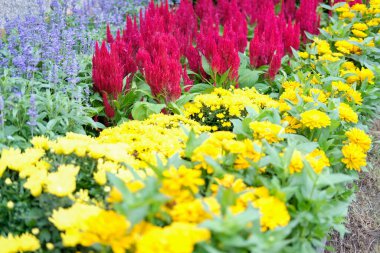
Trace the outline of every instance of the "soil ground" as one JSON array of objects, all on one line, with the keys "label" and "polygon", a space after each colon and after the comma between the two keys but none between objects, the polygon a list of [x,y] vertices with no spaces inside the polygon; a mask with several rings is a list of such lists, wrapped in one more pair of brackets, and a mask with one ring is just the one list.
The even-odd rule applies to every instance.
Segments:
[{"label": "soil ground", "polygon": [[325,253],[335,252],[340,253],[380,253],[380,122],[379,120],[374,123],[373,129],[371,132],[373,139],[373,147],[368,159],[368,171],[362,172],[360,176],[361,180],[357,182],[358,190],[356,194],[356,198],[351,205],[349,211],[349,215],[346,223],[346,227],[349,232],[341,239],[337,232],[332,233],[327,245],[335,249],[333,250],[325,250]]}]

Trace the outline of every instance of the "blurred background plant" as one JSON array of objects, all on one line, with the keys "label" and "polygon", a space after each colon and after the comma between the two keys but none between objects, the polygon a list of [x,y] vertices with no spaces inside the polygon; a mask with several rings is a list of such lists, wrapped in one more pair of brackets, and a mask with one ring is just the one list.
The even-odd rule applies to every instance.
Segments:
[{"label": "blurred background plant", "polygon": [[100,97],[92,92],[92,80],[91,76],[92,66],[91,59],[93,52],[95,40],[100,40],[105,32],[106,21],[116,27],[124,23],[127,13],[136,14],[146,1],[126,1],[114,0],[110,1],[96,0],[88,0],[84,1],[72,0],[68,1],[52,0],[48,6],[42,0],[35,0],[40,9],[35,14],[31,12],[25,16],[6,20],[4,28],[5,32],[0,41],[0,149],[7,146],[27,147],[27,140],[36,135],[47,135],[51,137],[70,131],[82,133],[96,134],[97,130],[105,127],[93,117],[102,114],[103,107],[100,102]]}]

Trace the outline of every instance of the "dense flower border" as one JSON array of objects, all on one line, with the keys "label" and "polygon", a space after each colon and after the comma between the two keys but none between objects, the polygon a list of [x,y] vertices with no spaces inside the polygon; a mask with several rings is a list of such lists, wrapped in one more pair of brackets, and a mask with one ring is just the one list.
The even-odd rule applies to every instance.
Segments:
[{"label": "dense flower border", "polygon": [[0,238],[0,243],[6,252],[45,250],[85,251],[89,250],[122,252],[314,252],[332,228],[344,232],[343,221],[354,190],[347,187],[366,164],[366,157],[372,143],[363,123],[374,110],[373,103],[379,97],[378,80],[375,63],[378,55],[380,1],[372,0],[369,6],[342,4],[335,6],[331,23],[300,52],[294,51],[294,56],[273,83],[280,82],[278,98],[260,93],[254,88],[216,88],[208,93],[198,95],[185,105],[181,115],[154,114],[144,121],[133,120],[105,130],[96,138],[71,133],[55,140],[37,136],[31,140],[33,147],[23,151],[12,148],[2,150],[0,161],[1,191],[5,196],[8,225],[2,227],[9,236]]}]

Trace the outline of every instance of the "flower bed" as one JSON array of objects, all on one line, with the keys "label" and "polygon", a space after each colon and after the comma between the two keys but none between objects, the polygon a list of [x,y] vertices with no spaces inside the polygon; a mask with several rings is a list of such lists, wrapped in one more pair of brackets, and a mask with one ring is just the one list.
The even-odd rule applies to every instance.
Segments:
[{"label": "flower bed", "polygon": [[[344,220],[355,189],[351,185],[366,164],[367,153],[371,147],[371,139],[366,133],[366,123],[377,110],[379,70],[376,64],[379,58],[380,1],[372,0],[369,5],[340,3],[333,7],[324,5],[333,15],[317,37],[303,32],[317,32],[305,22],[308,11],[316,15],[313,1],[302,1],[298,11],[290,1],[285,1],[279,15],[275,17],[275,4],[270,1],[267,13],[245,2],[219,2],[217,7],[207,1],[199,1],[192,15],[192,5],[183,1],[177,9],[169,9],[167,5],[150,5],[140,17],[140,26],[129,18],[124,32],[113,36],[108,27],[107,42],[96,46],[93,62],[94,89],[102,96],[105,109],[98,119],[106,124],[121,123],[103,130],[97,137],[72,133],[57,138],[33,137],[27,149],[3,148],[0,160],[0,223],[1,231],[0,244],[5,252],[33,251],[86,252],[93,250],[101,252],[210,252],[315,252],[332,228],[344,234]],[[235,27],[246,21],[257,24],[247,57],[243,39],[250,35]],[[299,51],[292,49],[298,41],[277,38],[292,38],[299,27],[303,43]],[[225,28],[221,36],[214,28],[213,21]],[[170,21],[180,22],[186,14],[187,24],[172,26]],[[200,18],[200,30],[192,26],[193,17]],[[273,19],[263,27],[263,21],[269,17]],[[192,55],[186,55],[189,46]]]}]

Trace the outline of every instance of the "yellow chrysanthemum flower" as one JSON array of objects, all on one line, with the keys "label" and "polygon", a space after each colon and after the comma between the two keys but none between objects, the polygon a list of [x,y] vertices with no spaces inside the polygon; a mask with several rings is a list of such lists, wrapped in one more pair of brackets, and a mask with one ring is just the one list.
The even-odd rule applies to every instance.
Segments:
[{"label": "yellow chrysanthemum flower", "polygon": [[275,197],[271,196],[270,197],[260,198],[253,203],[254,206],[259,209],[261,214],[260,221],[262,231],[272,230],[278,227],[282,227],[288,224],[290,220],[290,216],[286,207],[285,203]]},{"label": "yellow chrysanthemum flower", "polygon": [[209,239],[211,235],[209,231],[203,228],[199,228],[195,225],[187,223],[174,222],[169,226],[163,228],[159,227],[155,227],[150,229],[145,233],[141,237],[138,241],[136,247],[136,253],[153,253],[151,252],[160,253],[192,253],[194,250],[194,245],[199,242],[205,241]]},{"label": "yellow chrysanthemum flower", "polygon": [[261,122],[255,121],[249,124],[250,127],[253,131],[254,138],[259,140],[264,139],[271,143],[277,142],[283,139],[283,138],[279,136],[284,133],[284,129],[281,125],[274,124],[268,121]]},{"label": "yellow chrysanthemum flower", "polygon": [[343,146],[342,151],[343,157],[341,161],[345,164],[348,169],[353,169],[359,171],[361,171],[361,167],[366,166],[366,154],[362,152],[364,151],[362,149],[359,145],[353,143],[349,143],[348,145]]},{"label": "yellow chrysanthemum flower", "polygon": [[339,115],[340,119],[341,119],[347,122],[357,123],[358,121],[358,116],[357,114],[348,104],[344,103],[340,103],[338,110],[339,111]]},{"label": "yellow chrysanthemum flower", "polygon": [[289,173],[292,174],[296,173],[301,172],[304,166],[302,158],[302,155],[300,151],[296,150],[295,150],[292,155],[291,160],[289,166]]},{"label": "yellow chrysanthemum flower", "polygon": [[330,162],[324,151],[319,149],[315,149],[305,157],[306,160],[317,174],[321,173],[324,168],[330,166]]},{"label": "yellow chrysanthemum flower", "polygon": [[327,127],[328,126],[331,124],[331,121],[328,115],[325,113],[315,109],[314,109],[301,113],[300,118],[301,116],[301,118],[300,122],[306,127],[310,128],[310,129]]},{"label": "yellow chrysanthemum flower", "polygon": [[345,132],[345,136],[348,138],[349,142],[357,145],[361,147],[363,150],[365,152],[370,151],[369,150],[371,146],[371,139],[363,130],[356,128],[351,128],[349,131]]},{"label": "yellow chrysanthemum flower", "polygon": [[26,233],[19,236],[14,236],[10,234],[6,237],[1,237],[0,235],[0,243],[1,247],[0,249],[2,253],[9,253],[28,252],[32,252],[37,251],[40,247],[40,243],[38,239],[33,235],[28,233]]}]

